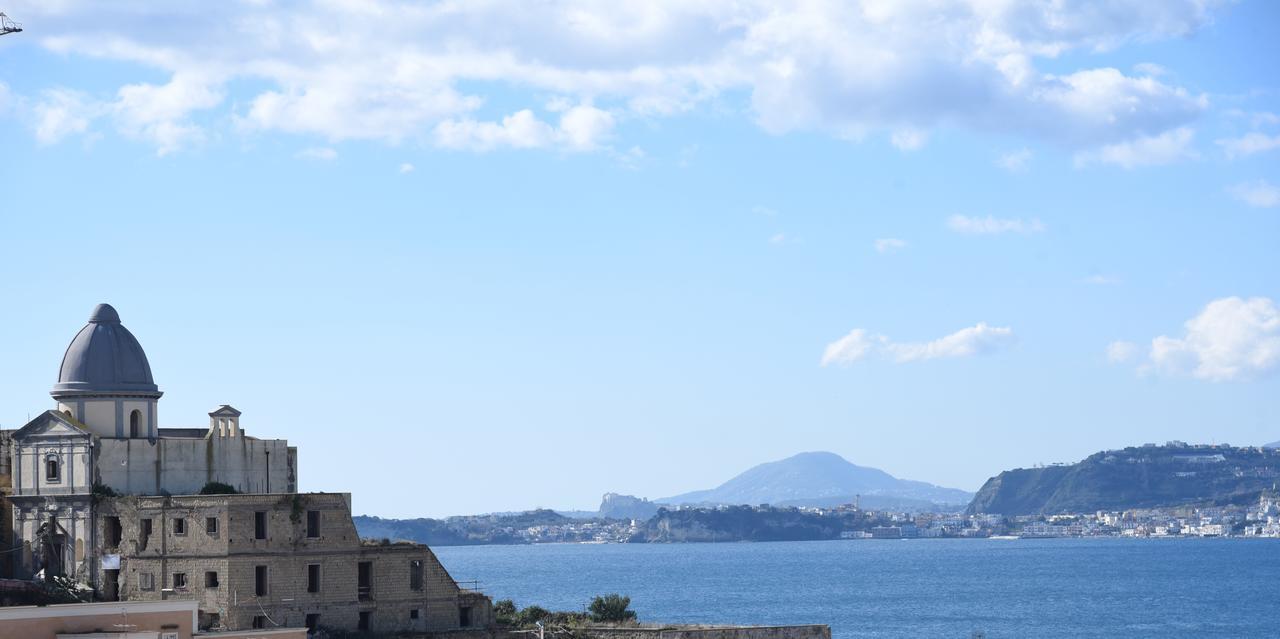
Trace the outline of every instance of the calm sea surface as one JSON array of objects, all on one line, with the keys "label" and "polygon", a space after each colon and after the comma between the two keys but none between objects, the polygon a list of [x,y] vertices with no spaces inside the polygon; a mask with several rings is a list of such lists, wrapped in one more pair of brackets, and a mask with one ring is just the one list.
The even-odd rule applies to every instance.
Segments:
[{"label": "calm sea surface", "polygon": [[1280,540],[1209,539],[1203,540],[1049,539],[1045,540],[868,540],[788,543],[571,545],[436,547],[435,552],[457,580],[479,580],[481,589],[496,599],[513,598],[517,604],[579,610],[593,595],[614,592],[630,595],[643,621],[755,624],[827,623],[836,637],[969,637],[978,629],[989,637],[1280,637]]}]

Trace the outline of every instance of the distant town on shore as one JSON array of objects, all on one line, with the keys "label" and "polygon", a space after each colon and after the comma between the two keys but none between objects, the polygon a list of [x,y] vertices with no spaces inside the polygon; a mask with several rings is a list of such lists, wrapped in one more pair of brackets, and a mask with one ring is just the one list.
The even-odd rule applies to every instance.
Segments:
[{"label": "distant town on shore", "polygon": [[[548,510],[450,517],[443,519],[389,519],[358,515],[354,520],[362,537],[410,540],[431,545],[570,543],[651,543],[943,538],[1173,537],[1229,537],[1280,538],[1280,442],[1256,447],[1235,447],[1228,444],[1196,445],[1172,441],[1097,453],[1079,462],[1005,471],[989,479],[976,494],[895,478],[880,470],[857,466],[831,453],[805,453],[752,468],[715,489],[654,501],[626,495],[605,494],[598,512],[559,512]],[[758,497],[732,503],[733,498]],[[967,504],[954,498],[968,495]]]}]

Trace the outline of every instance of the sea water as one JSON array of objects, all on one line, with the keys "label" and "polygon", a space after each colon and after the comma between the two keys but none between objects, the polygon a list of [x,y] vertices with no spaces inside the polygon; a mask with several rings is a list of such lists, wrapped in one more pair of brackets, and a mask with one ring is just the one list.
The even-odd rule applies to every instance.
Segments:
[{"label": "sea water", "polygon": [[554,610],[581,610],[594,595],[616,592],[632,597],[632,607],[645,622],[750,624],[767,625],[825,623],[837,639],[915,637],[1026,637],[1280,637],[1280,539],[1134,539],[1130,538],[1015,540],[943,539],[701,544],[641,544],[436,547],[435,552],[456,580],[478,580],[480,589],[495,599],[513,599],[520,607],[535,604]]}]

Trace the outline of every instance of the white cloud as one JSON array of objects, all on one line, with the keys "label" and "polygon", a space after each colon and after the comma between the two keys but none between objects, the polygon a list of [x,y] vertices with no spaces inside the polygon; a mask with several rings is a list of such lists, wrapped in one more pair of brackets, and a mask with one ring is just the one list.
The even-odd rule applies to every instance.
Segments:
[{"label": "white cloud", "polygon": [[912,151],[917,150],[923,147],[927,141],[928,135],[926,132],[918,129],[910,128],[894,131],[891,136],[891,144],[895,147],[902,151]]},{"label": "white cloud", "polygon": [[324,161],[330,161],[334,160],[338,157],[338,153],[335,149],[327,147],[310,147],[297,152],[296,157],[304,159]]},{"label": "white cloud", "polygon": [[991,352],[1010,344],[1014,338],[1012,329],[1008,327],[993,327],[981,322],[976,325],[928,342],[895,342],[882,335],[872,335],[863,329],[855,329],[840,339],[827,345],[821,360],[822,367],[833,364],[847,365],[875,353],[899,363],[945,358],[966,357]]},{"label": "white cloud", "polygon": [[1250,206],[1261,208],[1268,208],[1280,205],[1280,189],[1264,180],[1259,180],[1254,182],[1237,184],[1226,188],[1229,194]]},{"label": "white cloud", "polygon": [[82,134],[88,130],[91,122],[101,112],[101,107],[95,104],[84,93],[64,88],[45,90],[31,109],[35,135],[38,142],[44,145],[56,144],[71,135]]},{"label": "white cloud", "polygon": [[1190,146],[1195,133],[1190,127],[1181,127],[1156,135],[1141,135],[1130,140],[1114,144],[1105,145],[1096,150],[1077,153],[1075,157],[1075,165],[1080,167],[1096,163],[1116,165],[1126,169],[1132,169],[1136,167],[1169,164],[1180,160],[1198,157]]},{"label": "white cloud", "polygon": [[1139,349],[1137,345],[1131,342],[1125,341],[1113,341],[1106,347],[1106,353],[1108,361],[1112,363],[1127,363],[1133,360],[1138,354]]},{"label": "white cloud", "polygon": [[[221,6],[215,13],[190,2],[131,5],[129,10],[86,0],[20,3],[16,9],[41,23],[41,45],[60,54],[120,60],[148,67],[116,95],[113,114],[122,133],[154,143],[162,154],[217,134],[207,128],[233,121],[242,132],[289,132],[327,140],[434,141],[442,132],[453,147],[478,150],[518,145],[571,150],[602,149],[622,117],[660,118],[745,95],[755,122],[770,132],[813,130],[852,140],[880,130],[903,150],[919,148],[938,125],[1046,139],[1075,148],[1095,148],[1184,128],[1208,107],[1205,98],[1158,78],[1152,68],[1140,67],[1134,77],[1112,68],[1071,68],[1052,74],[1037,67],[1048,62],[1062,68],[1068,52],[1095,52],[1148,41],[1187,36],[1212,21],[1213,0],[1113,0],[1103,11],[1091,3],[1053,2],[1034,4],[964,0],[921,2],[813,2],[780,9],[768,0],[622,3],[552,0],[535,11],[513,11],[508,3],[380,0],[303,3],[245,2]],[[561,116],[549,143],[544,131],[512,131],[507,123],[478,115],[491,93],[524,100]],[[167,82],[147,84],[156,71],[170,76]],[[251,93],[228,100],[230,88]]]},{"label": "white cloud", "polygon": [[903,240],[892,238],[876,239],[874,243],[875,249],[878,253],[885,254],[895,252],[906,247],[907,243]]},{"label": "white cloud", "polygon": [[1148,63],[1139,63],[1133,66],[1135,71],[1144,75],[1156,77],[1168,75],[1169,71],[1161,65],[1147,62]]},{"label": "white cloud", "polygon": [[1223,148],[1224,152],[1228,158],[1234,158],[1247,156],[1258,153],[1280,148],[1280,135],[1269,136],[1260,132],[1255,131],[1238,138],[1219,139],[1214,142]]},{"label": "white cloud", "polygon": [[1229,297],[1212,301],[1196,316],[1185,322],[1185,334],[1180,337],[1158,336],[1151,343],[1150,366],[1160,372],[1172,374],[1189,374],[1197,378],[1216,382],[1254,379],[1275,372],[1280,366],[1280,310],[1271,299],[1263,297],[1249,298]]},{"label": "white cloud", "polygon": [[947,221],[947,226],[954,232],[965,234],[986,235],[1008,233],[1012,232],[1026,234],[1043,232],[1045,227],[1038,219],[1025,220],[1018,218],[1005,219],[988,216],[984,218],[959,215],[951,215]]},{"label": "white cloud", "polygon": [[398,172],[401,174],[407,174],[412,172],[415,170],[415,166],[410,163],[403,163],[399,165]]},{"label": "white cloud", "polygon": [[789,237],[784,233],[778,233],[769,237],[768,242],[775,245],[785,243]]},{"label": "white cloud", "polygon": [[846,365],[864,358],[875,345],[876,340],[868,335],[864,329],[854,329],[850,333],[827,345],[822,356],[821,365],[825,366],[833,364]]},{"label": "white cloud", "polygon": [[982,322],[972,327],[965,328],[944,337],[932,341],[919,343],[889,343],[884,346],[896,362],[906,362],[942,358],[964,357],[993,351],[1012,342],[1013,336],[1012,328],[1006,327],[992,327]]},{"label": "white cloud", "polygon": [[612,134],[615,120],[608,112],[588,105],[580,105],[564,111],[556,127],[538,118],[531,110],[525,109],[503,118],[501,122],[481,122],[469,119],[443,121],[435,127],[436,144],[444,148],[483,151],[504,147],[521,149],[549,148],[554,147],[572,151],[591,151],[599,148]]},{"label": "white cloud", "polygon": [[1025,148],[1003,154],[996,160],[996,165],[1008,171],[1017,173],[1026,171],[1027,165],[1033,155],[1029,149]]}]

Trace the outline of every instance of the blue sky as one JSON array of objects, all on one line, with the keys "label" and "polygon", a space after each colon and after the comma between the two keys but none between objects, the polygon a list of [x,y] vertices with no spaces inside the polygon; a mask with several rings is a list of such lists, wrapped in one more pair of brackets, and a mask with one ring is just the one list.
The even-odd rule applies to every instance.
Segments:
[{"label": "blue sky", "polygon": [[807,450],[828,450],[907,478],[973,490],[1000,469],[1081,458],[1099,450],[1168,439],[1253,445],[1280,439],[1280,67],[1280,11],[1273,3],[820,3],[785,5],[547,3],[534,12],[499,3],[229,3],[212,13],[197,3],[8,2],[0,7],[27,30],[0,38],[0,327],[0,427],[13,428],[47,407],[61,354],[96,302],[111,302],[145,347],[162,391],[161,426],[202,426],[217,403],[235,404],[250,435],[287,438],[300,449],[302,489],[355,492],[355,511],[390,516],[429,516],[539,507],[593,508],[606,490],[656,497],[712,486],[751,465]]}]

